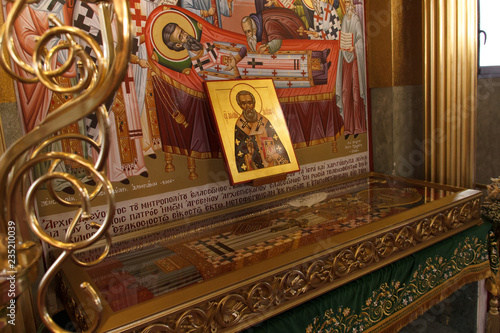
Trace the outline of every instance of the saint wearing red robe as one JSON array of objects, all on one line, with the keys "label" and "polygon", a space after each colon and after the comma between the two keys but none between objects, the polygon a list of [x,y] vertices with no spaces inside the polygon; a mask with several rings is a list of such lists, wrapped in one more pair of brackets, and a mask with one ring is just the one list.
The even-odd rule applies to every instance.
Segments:
[{"label": "saint wearing red robe", "polygon": [[338,60],[336,88],[336,98],[339,109],[344,119],[344,134],[347,140],[349,135],[356,135],[367,132],[366,107],[367,92],[366,91],[366,79],[363,33],[361,21],[355,11],[351,0],[346,0],[346,14],[343,18],[341,32],[341,41],[343,35],[348,37],[349,43],[347,43],[346,49],[341,50]]}]

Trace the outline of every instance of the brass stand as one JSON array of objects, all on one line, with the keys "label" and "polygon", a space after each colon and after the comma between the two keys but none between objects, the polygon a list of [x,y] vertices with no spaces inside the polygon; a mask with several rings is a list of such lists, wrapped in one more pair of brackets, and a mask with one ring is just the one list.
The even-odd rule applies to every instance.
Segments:
[{"label": "brass stand", "polygon": [[[65,25],[54,15],[48,15],[51,27],[35,38],[33,58],[25,61],[19,56],[16,41],[25,36],[16,35],[15,27],[24,19],[26,1],[16,0],[8,3],[8,15],[0,31],[0,66],[14,79],[22,83],[39,85],[55,93],[76,96],[54,109],[38,124],[3,153],[0,164],[0,308],[10,321],[1,331],[16,331],[33,332],[37,330],[31,304],[38,309],[39,320],[51,332],[67,332],[54,322],[47,308],[46,300],[49,286],[65,261],[71,261],[80,266],[92,266],[102,261],[109,251],[111,240],[108,231],[114,216],[114,191],[104,172],[109,148],[109,120],[104,105],[119,87],[126,74],[132,48],[131,35],[130,9],[126,0],[113,0],[112,4],[103,2],[94,5],[103,37],[101,46],[86,32]],[[73,209],[74,215],[64,235],[49,235],[35,213],[37,193],[42,188],[47,189],[52,200],[61,207]],[[95,141],[80,133],[61,134],[64,128],[91,114],[95,113],[98,121],[99,139]],[[69,140],[76,140],[91,146],[98,154],[95,164],[77,154],[53,149]],[[99,258],[92,262],[81,262],[74,256],[74,252],[90,247],[104,236],[106,241],[105,249]],[[95,323],[88,331],[95,331],[98,327],[102,310],[100,298],[88,283],[84,282],[81,286],[96,313]],[[58,255],[52,262],[47,254],[47,268],[39,282],[36,295],[30,295],[30,287],[39,277],[42,249],[42,244],[55,250],[49,254]],[[107,216],[99,223],[92,220],[92,201],[99,196],[104,196]],[[63,166],[68,163],[85,170],[95,183],[90,189],[82,180],[67,172]],[[68,73],[73,67],[78,69],[79,78],[73,86],[59,84],[58,78]],[[53,185],[55,181],[62,182],[75,193],[72,201],[63,198]],[[92,234],[84,240],[75,240],[75,229],[84,227]],[[95,54],[95,62],[76,40],[80,40],[92,49]],[[53,65],[61,52],[68,56],[63,64]],[[31,241],[36,236],[39,240]]]}]

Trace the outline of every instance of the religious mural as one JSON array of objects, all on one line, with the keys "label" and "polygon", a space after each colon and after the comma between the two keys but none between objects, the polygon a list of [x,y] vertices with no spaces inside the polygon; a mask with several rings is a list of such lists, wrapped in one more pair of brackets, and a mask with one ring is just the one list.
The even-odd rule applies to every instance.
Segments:
[{"label": "religious mural", "polygon": [[[325,182],[368,171],[369,147],[364,20],[364,4],[361,0],[130,0],[133,28],[133,47],[126,78],[112,100],[106,104],[111,124],[111,147],[107,167],[108,176],[115,186],[118,201],[126,202],[130,197],[144,197],[145,202],[190,192],[192,188],[209,187],[228,182],[221,159],[221,147],[203,82],[214,80],[272,78],[287,124],[294,149],[301,152],[298,163],[303,167],[296,181],[303,186],[311,186],[311,172],[318,171],[329,162],[331,172],[323,171],[317,180]],[[99,13],[96,4],[74,0],[42,0],[26,6],[15,26],[15,48],[21,58],[28,63],[37,38],[49,28],[48,14],[53,14],[62,22],[82,29],[102,43]],[[16,83],[17,102],[25,133],[31,131],[55,108],[75,96],[53,93],[39,83]],[[226,198],[215,198],[217,205],[199,210],[182,207],[180,215],[164,217],[178,210],[173,207],[155,213],[157,224],[236,204],[241,201],[241,194],[237,194],[238,202],[231,202]],[[67,133],[80,133],[95,139],[99,137],[96,116],[91,115],[61,131]],[[97,154],[79,141],[66,139],[53,149],[75,153],[92,161]],[[93,187],[93,181],[83,171],[71,165],[63,165],[66,169]],[[61,85],[73,85],[78,79],[78,72],[74,69],[58,80]],[[68,184],[62,182],[55,187],[70,196],[75,192]],[[269,187],[256,190],[265,193],[249,200],[274,195]],[[40,213],[52,216],[51,204],[47,201]],[[292,178],[276,187],[290,190],[294,182]],[[52,61],[64,64],[65,52],[60,52]],[[4,14],[11,10],[12,2],[3,0]],[[308,150],[320,146],[326,148],[317,153]],[[53,45],[66,42],[63,38],[52,40]],[[86,47],[90,56],[96,58],[91,48]],[[128,222],[138,216],[127,215]],[[146,221],[138,227],[151,225]],[[120,233],[118,226],[113,233]]]}]

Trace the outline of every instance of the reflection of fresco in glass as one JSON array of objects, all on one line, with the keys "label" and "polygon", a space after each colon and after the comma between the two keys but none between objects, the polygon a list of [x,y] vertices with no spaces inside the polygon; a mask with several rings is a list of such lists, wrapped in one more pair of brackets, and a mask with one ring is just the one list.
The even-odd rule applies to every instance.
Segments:
[{"label": "reflection of fresco in glass", "polygon": [[[92,277],[96,280],[108,281],[105,276],[112,276],[115,283],[103,283],[99,285],[101,292],[114,302],[116,297],[129,297],[124,304],[133,305],[167,292],[202,280],[206,280],[314,243],[397,214],[449,195],[453,192],[440,190],[392,179],[375,176],[347,182],[299,195],[281,199],[244,210],[210,218],[195,223],[197,230],[195,234],[181,238],[174,236],[176,231],[157,232],[153,235],[146,236],[114,246],[115,251],[131,251],[116,256],[92,270]],[[113,291],[127,287],[132,296],[118,295]],[[130,250],[136,246],[146,248],[139,251]],[[144,251],[151,253],[144,257]]]},{"label": "reflection of fresco in glass", "polygon": [[153,247],[140,251],[140,256],[135,252],[124,253],[116,256],[95,267],[89,268],[87,272],[114,312],[140,303],[166,293],[202,280],[196,268],[185,259],[164,247]]},{"label": "reflection of fresco in glass", "polygon": [[368,202],[375,206],[379,208],[384,208],[407,205],[421,201],[422,195],[414,188],[395,189],[391,188],[378,188],[376,189],[371,189],[359,192],[357,195],[357,197],[366,202]]}]

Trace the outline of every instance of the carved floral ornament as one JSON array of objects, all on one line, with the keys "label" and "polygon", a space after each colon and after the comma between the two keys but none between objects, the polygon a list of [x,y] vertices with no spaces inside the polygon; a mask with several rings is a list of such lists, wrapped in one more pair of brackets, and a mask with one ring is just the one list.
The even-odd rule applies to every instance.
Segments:
[{"label": "carved floral ornament", "polygon": [[412,248],[418,245],[430,245],[439,236],[469,224],[476,224],[480,210],[480,199],[475,199],[455,207],[438,212],[430,216],[406,225],[400,226],[382,234],[335,251],[311,262],[306,263],[231,292],[187,310],[168,315],[160,321],[142,328],[141,333],[156,332],[199,332],[238,331],[268,318],[270,313],[277,314],[287,302],[304,301],[318,295],[308,296],[314,291],[326,292],[341,284],[348,282],[353,274],[363,270],[367,271],[374,265],[384,264],[395,261],[391,257],[400,253],[413,252]]},{"label": "carved floral ornament", "polygon": [[[419,298],[442,285],[451,277],[456,277],[474,270],[471,266],[483,263],[488,259],[488,247],[483,240],[474,237],[467,237],[458,243],[452,256],[447,259],[438,254],[427,258],[424,265],[419,265],[408,280],[404,282],[393,280],[383,283],[372,291],[371,295],[366,299],[358,313],[353,309],[343,306],[326,310],[323,316],[318,316],[312,319],[306,330],[307,333],[326,331],[361,332],[370,328],[374,331],[388,328],[379,326],[382,319],[404,309],[415,301],[415,306],[420,307]],[[438,290],[441,295],[442,290]],[[390,322],[384,324],[391,325]]]}]

